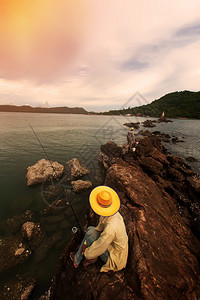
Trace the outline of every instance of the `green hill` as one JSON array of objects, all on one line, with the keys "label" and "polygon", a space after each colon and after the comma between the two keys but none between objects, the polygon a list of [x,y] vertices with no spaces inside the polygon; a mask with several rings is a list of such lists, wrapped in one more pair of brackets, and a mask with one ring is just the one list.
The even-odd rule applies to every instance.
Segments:
[{"label": "green hill", "polygon": [[175,118],[179,117],[186,118],[193,118],[200,119],[200,92],[183,91],[181,92],[175,92],[167,94],[159,99],[152,102],[152,103],[138,107],[125,109],[116,111],[110,111],[105,114],[121,114],[146,115],[153,117],[160,117],[163,111],[164,111],[167,118]]}]

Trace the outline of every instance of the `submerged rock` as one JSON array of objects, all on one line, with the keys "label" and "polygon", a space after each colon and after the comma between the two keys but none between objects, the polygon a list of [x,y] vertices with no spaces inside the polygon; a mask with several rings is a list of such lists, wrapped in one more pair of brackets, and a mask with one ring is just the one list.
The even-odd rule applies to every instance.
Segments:
[{"label": "submerged rock", "polygon": [[132,123],[124,123],[123,125],[130,128],[133,127],[135,129],[139,129],[140,125],[139,127],[140,122],[135,123],[131,122]]},{"label": "submerged rock", "polygon": [[29,240],[33,237],[34,231],[34,230],[36,226],[34,222],[27,222],[23,224],[21,231],[22,231],[22,235],[25,239]]},{"label": "submerged rock", "polygon": [[[23,245],[22,247],[19,247],[20,244],[22,244],[22,239],[20,236],[14,237],[16,236],[12,236],[2,239],[2,243],[0,246],[0,272],[6,271],[7,270],[22,263],[29,258],[29,257],[31,253],[32,252],[27,249],[27,246]],[[26,251],[24,250],[28,250],[28,252]]]},{"label": "submerged rock", "polygon": [[19,230],[20,230],[22,225],[26,222],[34,220],[33,219],[33,214],[31,211],[27,210],[26,212],[21,215],[17,216],[15,216],[12,218],[6,220],[0,223],[0,232],[1,232],[5,235],[9,235],[14,234]]},{"label": "submerged rock", "polygon": [[165,118],[167,117],[161,116],[162,117],[158,119],[157,122],[159,123],[166,122],[164,123],[173,122],[172,120]]},{"label": "submerged rock", "polygon": [[90,181],[76,180],[78,181],[73,181],[71,182],[73,189],[73,191],[77,193],[88,190],[89,189],[92,187],[92,182]]},{"label": "submerged rock", "polygon": [[189,156],[191,157],[186,157],[186,159],[185,157],[186,161],[191,162],[197,162],[198,160],[193,157]]},{"label": "submerged rock", "polygon": [[171,143],[175,143],[173,144],[183,142],[185,141],[181,140],[177,137],[172,137],[171,141],[173,142]]},{"label": "submerged rock", "polygon": [[147,121],[142,122],[144,127],[155,127],[157,126],[153,123],[156,123],[150,120],[145,120]]},{"label": "submerged rock", "polygon": [[191,186],[194,191],[200,194],[200,176],[196,175],[195,176],[189,177],[187,179],[188,182]]},{"label": "submerged rock", "polygon": [[27,186],[29,186],[34,185],[39,183],[43,183],[51,179],[52,178],[58,178],[62,176],[64,171],[64,166],[60,164],[57,162],[49,161],[45,159],[41,159],[34,165],[27,168],[27,172],[26,176],[27,182]]},{"label": "submerged rock", "polygon": [[34,274],[26,274],[22,276],[16,276],[16,278],[5,285],[0,291],[0,299],[5,299],[22,300],[26,300],[30,299],[31,294],[36,284],[36,279]]},{"label": "submerged rock", "polygon": [[74,158],[67,162],[66,163],[66,164],[69,174],[67,179],[71,180],[75,180],[80,178],[86,175],[91,172],[76,158]]},{"label": "submerged rock", "polygon": [[15,251],[15,256],[20,256],[25,250],[25,248],[21,247],[22,248],[17,248]]}]

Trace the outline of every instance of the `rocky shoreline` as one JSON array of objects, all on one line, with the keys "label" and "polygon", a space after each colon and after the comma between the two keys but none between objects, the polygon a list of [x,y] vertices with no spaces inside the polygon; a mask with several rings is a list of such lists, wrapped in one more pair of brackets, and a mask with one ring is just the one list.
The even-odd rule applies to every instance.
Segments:
[{"label": "rocky shoreline", "polygon": [[[38,283],[37,272],[30,274],[29,270],[25,267],[26,271],[20,272],[16,269],[27,264],[34,264],[35,268],[31,268],[32,272],[37,267],[44,262],[52,249],[63,249],[66,244],[69,240],[66,233],[70,230],[70,224],[76,224],[68,203],[74,198],[75,202],[80,201],[78,193],[86,191],[97,183],[78,179],[83,177],[89,173],[88,169],[77,160],[79,159],[74,158],[63,165],[43,159],[39,160],[36,164],[27,168],[27,186],[32,186],[42,185],[42,192],[43,199],[47,206],[41,211],[38,216],[28,210],[23,214],[6,220],[0,223],[0,266],[1,280],[4,281],[4,275],[9,278],[9,283],[5,278],[5,285],[1,281],[0,299],[30,299],[31,295]],[[62,199],[63,191],[62,186],[58,178],[63,175],[66,168],[64,177],[62,179],[66,184],[67,188],[65,197]],[[14,271],[12,276],[7,276],[6,273]]]},{"label": "rocky shoreline", "polygon": [[[141,132],[142,136],[135,152],[129,153],[126,147],[119,146],[112,142],[102,145],[99,160],[106,170],[105,183],[117,191],[121,200],[120,212],[124,218],[129,238],[129,254],[127,267],[119,272],[99,273],[102,264],[100,260],[95,264],[85,268],[81,264],[78,269],[74,268],[69,257],[69,251],[75,251],[81,240],[82,236],[73,237],[65,249],[58,263],[52,285],[46,296],[41,297],[41,299],[109,299],[113,298],[130,299],[200,299],[200,275],[199,271],[200,253],[200,176],[191,169],[184,160],[169,153],[161,143],[163,136],[159,133],[154,134]],[[89,209],[85,226],[96,225],[99,220]]]},{"label": "rocky shoreline", "polygon": [[[174,143],[182,141],[158,131],[151,132],[147,130],[138,132],[136,139],[140,141],[134,152],[128,152],[127,146],[120,146],[111,141],[101,147],[99,162],[105,174],[104,182],[99,181],[93,182],[88,181],[87,175],[89,171],[76,159],[72,159],[65,167],[68,173],[64,180],[72,185],[69,196],[81,197],[76,194],[101,184],[108,185],[117,191],[121,200],[120,212],[124,218],[129,238],[129,254],[127,267],[119,272],[99,273],[102,264],[100,260],[94,265],[84,268],[82,263],[78,269],[74,268],[68,254],[76,250],[82,238],[82,234],[74,235],[65,248],[60,258],[49,290],[39,299],[110,299],[114,297],[122,299],[198,299],[200,295],[200,275],[199,271],[200,255],[200,174],[194,172],[184,159],[170,154],[162,143]],[[32,213],[28,211],[21,216],[8,220],[0,224],[0,230],[8,237],[0,240],[1,262],[2,271],[18,266],[34,254],[34,260],[40,263],[51,248],[65,243],[63,236],[69,226],[69,213],[66,209],[67,205],[66,199],[60,199],[40,213],[40,224],[36,221]],[[0,298],[23,299],[29,299],[37,280],[33,273],[23,277],[18,277],[0,291]],[[49,166],[49,162],[42,161],[30,176],[34,185],[52,176],[52,170]],[[89,208],[85,220],[85,227],[98,224],[98,218]],[[58,191],[50,186],[46,192],[54,197]],[[49,169],[49,173],[44,172],[45,163]],[[60,175],[64,172],[64,167],[60,166]],[[54,231],[53,236],[49,237],[48,233]],[[81,176],[85,180],[80,180]],[[189,161],[193,161],[190,157]]]}]

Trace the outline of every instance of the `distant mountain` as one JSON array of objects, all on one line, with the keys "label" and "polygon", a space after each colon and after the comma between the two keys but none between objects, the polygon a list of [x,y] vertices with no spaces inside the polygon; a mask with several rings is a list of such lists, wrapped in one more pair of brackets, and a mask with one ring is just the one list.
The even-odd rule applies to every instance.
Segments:
[{"label": "distant mountain", "polygon": [[33,107],[26,105],[21,106],[7,105],[0,105],[0,112],[21,112],[40,113],[52,113],[71,114],[88,114],[88,113],[85,109],[77,107],[73,108],[65,107],[53,107],[49,108],[39,107]]},{"label": "distant mountain", "polygon": [[166,118],[193,118],[200,119],[200,92],[183,91],[179,92],[175,92],[167,94],[159,99],[154,101],[149,104],[137,107],[119,110],[113,110],[102,114],[115,114],[117,115],[122,114],[127,114],[147,116],[156,117],[160,117],[164,110]]}]

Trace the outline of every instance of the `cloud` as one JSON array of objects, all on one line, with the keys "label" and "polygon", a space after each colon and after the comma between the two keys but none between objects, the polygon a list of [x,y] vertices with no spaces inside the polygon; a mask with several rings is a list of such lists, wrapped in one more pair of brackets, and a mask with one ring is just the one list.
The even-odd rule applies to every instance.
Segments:
[{"label": "cloud", "polygon": [[[55,0],[48,1],[40,9],[39,20],[37,14],[33,12],[33,19],[22,36],[16,36],[16,47],[7,47],[14,41],[15,35],[11,28],[8,37],[0,38],[0,90],[0,102],[9,101],[18,104],[29,103],[33,105],[44,105],[48,102],[48,106],[82,106],[89,110],[103,110],[122,107],[128,98],[138,90],[149,102],[169,92],[188,89],[199,90],[200,50],[200,0],[193,0],[190,4],[187,0],[139,1],[127,0],[123,1],[105,0],[97,0],[92,6],[89,0],[86,2],[75,0],[71,8],[69,1],[59,0],[55,6]],[[130,106],[138,105],[137,100],[133,99]],[[68,6],[68,11],[63,10],[64,1]],[[48,7],[48,13],[43,11]]]},{"label": "cloud", "polygon": [[21,0],[11,0],[13,1],[0,0],[0,60],[1,76],[8,79],[29,79],[39,83],[50,82],[61,75],[64,69],[67,70],[81,49],[81,44],[87,25],[87,19],[89,12],[88,5],[89,1],[73,0],[73,5],[71,0],[60,0],[56,1],[50,0],[46,0],[42,1],[38,0],[31,1]]}]

